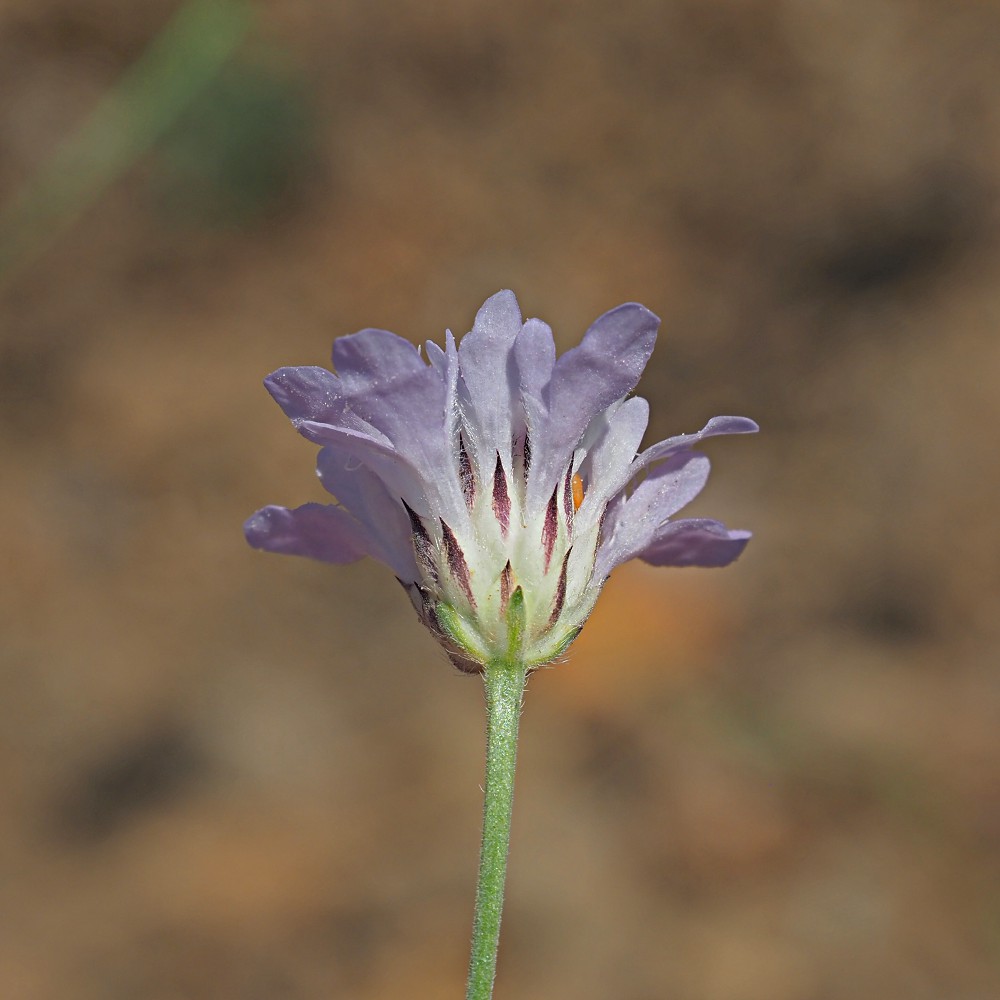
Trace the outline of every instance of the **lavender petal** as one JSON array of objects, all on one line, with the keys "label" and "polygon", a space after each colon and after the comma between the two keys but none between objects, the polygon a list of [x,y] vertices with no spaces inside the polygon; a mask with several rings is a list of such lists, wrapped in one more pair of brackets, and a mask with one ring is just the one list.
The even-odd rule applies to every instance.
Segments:
[{"label": "lavender petal", "polygon": [[548,418],[548,405],[545,398],[556,362],[556,348],[551,328],[540,319],[529,319],[524,325],[514,344],[514,359],[521,403],[519,412],[515,411],[516,424],[513,428],[513,435],[518,438],[528,431],[532,437],[544,426]]},{"label": "lavender petal", "polygon": [[512,433],[512,416],[518,392],[512,354],[515,341],[522,328],[521,314],[513,292],[502,291],[490,297],[478,311],[472,330],[461,341],[458,352],[461,375],[458,388],[460,405],[477,469],[483,482],[492,472],[495,457],[499,452],[507,469],[511,469],[510,448]]},{"label": "lavender petal", "polygon": [[686,451],[674,456],[656,468],[640,483],[628,498],[623,493],[607,511],[595,568],[595,578],[604,578],[617,566],[634,557],[647,548],[667,519],[696,497],[707,481],[710,465],[707,455]]},{"label": "lavender petal", "polygon": [[650,356],[655,342],[659,319],[642,305],[630,303],[618,307],[599,318],[587,331],[580,345],[567,352],[557,360],[548,389],[542,393],[548,409],[544,428],[534,436],[538,443],[529,480],[526,504],[530,516],[543,506],[569,457],[594,417],[634,389]]},{"label": "lavender petal", "polygon": [[458,465],[457,442],[454,436],[453,414],[449,412],[449,392],[440,372],[434,366],[424,366],[421,370],[372,389],[361,398],[351,402],[361,416],[390,440],[398,454],[405,456],[409,465],[420,471],[426,497],[406,498],[419,513],[444,515],[454,526],[465,526],[468,516]]},{"label": "lavender petal", "polygon": [[684,434],[671,437],[652,446],[639,455],[632,470],[632,475],[654,462],[660,461],[682,450],[690,448],[706,438],[721,435],[755,433],[760,429],[754,420],[738,416],[717,416],[710,419],[702,430],[692,434]]},{"label": "lavender petal", "polygon": [[316,443],[346,449],[379,474],[394,494],[406,498],[414,509],[427,516],[433,508],[442,510],[459,525],[467,514],[452,443],[447,387],[441,372],[417,359],[420,366],[403,372],[397,362],[395,376],[373,383],[358,393],[349,392],[342,379],[320,368],[284,368],[265,379],[265,385],[301,434]]},{"label": "lavender petal", "polygon": [[362,531],[352,516],[343,508],[315,503],[309,503],[294,509],[277,506],[267,506],[257,511],[244,524],[245,537],[252,547],[277,553],[298,555],[336,564],[347,564],[355,561],[367,554]]},{"label": "lavender petal", "polygon": [[588,436],[593,432],[594,440],[578,470],[585,487],[584,500],[577,514],[580,524],[588,524],[601,515],[610,498],[620,491],[631,476],[630,469],[648,422],[649,406],[646,400],[640,397],[632,397],[594,422],[600,426],[588,428]]},{"label": "lavender petal", "polygon": [[404,338],[385,330],[370,328],[335,340],[332,349],[332,361],[344,392],[353,395],[357,395],[375,387],[424,369],[426,365],[415,346]]},{"label": "lavender petal", "polygon": [[314,424],[338,427],[366,435],[383,444],[390,443],[384,435],[348,407],[341,382],[333,373],[316,366],[282,367],[264,379],[265,387],[298,430]]},{"label": "lavender petal", "polygon": [[708,519],[683,519],[665,524],[650,544],[638,554],[639,558],[655,566],[674,566],[723,567],[735,561],[745,548],[751,536],[749,531],[729,530],[720,522]]},{"label": "lavender petal", "polygon": [[390,567],[401,581],[407,584],[420,578],[415,561],[409,520],[400,502],[387,488],[382,478],[365,465],[360,464],[351,451],[329,446],[320,451],[317,461],[317,470],[322,484],[355,519],[364,531],[366,552]]}]

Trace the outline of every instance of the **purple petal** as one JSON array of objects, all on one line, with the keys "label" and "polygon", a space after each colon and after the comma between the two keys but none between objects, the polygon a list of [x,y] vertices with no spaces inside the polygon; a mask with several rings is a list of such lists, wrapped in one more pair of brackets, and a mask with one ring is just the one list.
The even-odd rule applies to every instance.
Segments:
[{"label": "purple petal", "polygon": [[518,422],[513,428],[513,436],[520,436],[528,429],[534,437],[544,426],[549,412],[544,398],[556,363],[556,348],[551,328],[541,320],[529,319],[524,325],[514,344],[514,358],[523,412],[515,415]]},{"label": "purple petal", "polygon": [[419,575],[416,565],[409,520],[400,502],[387,488],[382,478],[369,468],[360,464],[350,451],[327,446],[320,451],[317,462],[317,468],[322,484],[356,520],[363,530],[365,549],[372,556],[390,567],[405,584],[415,581]]},{"label": "purple petal", "polygon": [[650,545],[665,521],[699,494],[707,481],[710,465],[707,455],[686,451],[672,457],[652,471],[627,498],[622,494],[620,499],[608,507],[595,567],[595,577],[602,580],[617,566],[636,556]]},{"label": "purple petal", "polygon": [[730,531],[720,522],[707,519],[683,519],[665,524],[647,548],[638,554],[639,558],[655,566],[676,566],[723,567],[735,561],[745,548],[751,536],[751,532],[739,530]]},{"label": "purple petal", "polygon": [[515,341],[522,328],[521,315],[514,293],[502,290],[487,300],[477,314],[472,331],[462,338],[458,351],[461,373],[459,396],[468,442],[481,482],[487,481],[495,466],[496,454],[500,454],[507,469],[511,468],[510,451],[514,406],[518,391],[512,356]]},{"label": "purple petal", "polygon": [[557,360],[548,389],[543,395],[548,411],[544,425],[535,436],[532,469],[528,487],[527,504],[529,515],[543,506],[555,483],[564,471],[569,457],[594,417],[634,389],[652,352],[659,323],[659,318],[639,304],[629,303],[612,310],[595,321],[586,333],[580,345],[567,352]]},{"label": "purple petal", "polygon": [[752,419],[736,416],[717,416],[710,419],[702,430],[695,433],[678,435],[655,444],[639,455],[633,468],[632,475],[654,462],[662,460],[682,450],[687,449],[709,437],[721,435],[757,433],[759,426]]},{"label": "purple petal", "polygon": [[341,382],[343,391],[355,394],[423,369],[425,364],[416,347],[408,341],[389,331],[370,328],[335,340],[332,351],[332,361]]},{"label": "purple petal", "polygon": [[465,524],[467,513],[458,466],[458,454],[453,432],[453,416],[448,407],[448,387],[436,367],[425,366],[421,370],[387,385],[369,391],[364,397],[353,401],[362,417],[384,434],[392,443],[397,453],[405,458],[410,467],[419,471],[424,485],[421,495],[406,499],[422,515],[432,512],[445,517],[453,526]]},{"label": "purple petal", "polygon": [[353,464],[365,466],[381,479],[389,493],[394,497],[407,500],[425,514],[430,510],[431,501],[424,477],[421,472],[408,461],[395,452],[391,445],[384,445],[368,436],[328,425],[305,422],[297,428],[308,439],[326,447],[331,447],[351,456]]},{"label": "purple petal", "polygon": [[596,429],[594,443],[590,445],[586,455],[578,470],[584,484],[584,500],[577,516],[585,523],[602,513],[609,499],[617,493],[630,476],[629,471],[648,423],[649,405],[642,397],[632,397],[601,418],[601,426]]},{"label": "purple petal", "polygon": [[526,321],[516,341],[514,350],[520,388],[522,396],[535,401],[543,410],[547,410],[547,405],[544,401],[545,392],[550,382],[556,362],[556,349],[551,327],[539,319],[533,318]]},{"label": "purple petal", "polygon": [[296,427],[301,431],[301,425],[313,423],[344,427],[373,437],[386,443],[388,439],[347,407],[341,382],[333,373],[316,366],[282,367],[265,378],[264,383],[267,390]]},{"label": "purple petal", "polygon": [[352,563],[367,554],[359,525],[346,510],[335,506],[310,503],[293,509],[276,506],[263,507],[249,518],[244,525],[245,538],[252,547],[278,553],[298,555],[337,564]]},{"label": "purple petal", "polygon": [[345,408],[351,415],[356,414],[386,437],[401,454],[408,454],[411,442],[423,436],[434,436],[440,439],[444,416],[446,393],[442,375],[433,367],[421,362],[420,367],[395,378],[371,383],[362,393],[345,396]]},{"label": "purple petal", "polygon": [[428,359],[432,367],[439,372],[440,377],[446,386],[452,386],[457,383],[458,369],[458,355],[454,337],[449,329],[445,336],[445,348],[429,340],[424,343]]},{"label": "purple petal", "polygon": [[[378,472],[393,493],[406,499],[421,515],[440,510],[457,525],[466,516],[449,428],[453,417],[449,414],[447,386],[440,370],[421,361],[410,344],[381,331],[366,331],[355,336],[355,345],[342,356],[348,368],[359,358],[356,351],[383,343],[403,343],[391,365],[392,375],[364,385],[361,374],[355,375],[356,394],[350,385],[321,367],[282,368],[265,379],[265,385],[301,434],[316,443],[346,449]],[[417,367],[400,359],[406,356],[416,357]]]},{"label": "purple petal", "polygon": [[444,351],[432,341],[425,342],[428,358],[434,368],[439,374],[445,390],[444,405],[445,438],[454,450],[459,448],[460,419],[458,401],[459,358],[454,337],[450,331],[446,331]]}]

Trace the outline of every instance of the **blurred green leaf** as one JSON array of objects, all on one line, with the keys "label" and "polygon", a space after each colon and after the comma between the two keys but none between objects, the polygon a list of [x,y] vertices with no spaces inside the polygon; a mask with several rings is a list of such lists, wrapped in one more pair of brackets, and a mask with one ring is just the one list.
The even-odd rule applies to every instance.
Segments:
[{"label": "blurred green leaf", "polygon": [[268,68],[244,63],[233,63],[202,91],[158,145],[156,183],[171,215],[207,217],[210,221],[242,222],[272,207],[294,184],[312,149],[314,133],[306,96],[296,82]]},{"label": "blurred green leaf", "polygon": [[93,205],[103,192],[137,161],[217,75],[244,36],[251,22],[251,7],[243,0],[188,0],[81,126],[37,173],[17,198],[0,212],[0,282],[8,280],[17,269],[31,262]]}]

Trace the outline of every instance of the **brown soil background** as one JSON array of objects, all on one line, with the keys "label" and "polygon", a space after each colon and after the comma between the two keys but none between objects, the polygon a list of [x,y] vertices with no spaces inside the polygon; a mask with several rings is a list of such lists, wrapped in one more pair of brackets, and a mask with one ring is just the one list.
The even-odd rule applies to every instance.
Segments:
[{"label": "brown soil background", "polygon": [[[757,532],[743,560],[725,572],[620,570],[567,664],[533,678],[526,707],[497,997],[542,1000],[987,1000],[1000,995],[1000,530],[997,515],[1000,356],[1000,5],[990,0],[673,0],[669,2],[275,2],[258,4],[255,28],[215,90],[0,294],[0,992],[13,1000],[247,1000],[444,998],[462,995],[479,827],[483,711],[479,682],[455,674],[420,629],[392,577],[373,563],[339,569],[250,552],[240,524],[258,505],[319,499],[312,454],[259,386],[262,375],[284,364],[325,363],[332,338],[374,324],[419,340],[467,330],[484,297],[514,287],[525,313],[551,321],[564,349],[606,308],[637,299],[663,316],[663,333],[639,392],[653,405],[649,440],[698,427],[713,413],[746,413],[762,423],[762,435],[713,443],[714,480],[692,510]],[[163,26],[176,5],[158,0],[7,0],[0,8],[0,204],[14,197]]]}]

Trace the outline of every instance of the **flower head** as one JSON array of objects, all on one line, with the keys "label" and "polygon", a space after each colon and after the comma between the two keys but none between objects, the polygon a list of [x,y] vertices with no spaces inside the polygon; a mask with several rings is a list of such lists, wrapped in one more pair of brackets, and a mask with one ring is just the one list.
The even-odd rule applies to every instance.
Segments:
[{"label": "flower head", "polygon": [[648,418],[648,403],[630,396],[652,352],[660,320],[640,304],[624,304],[595,320],[580,344],[557,359],[551,329],[537,318],[523,322],[514,294],[504,290],[488,299],[458,346],[448,331],[444,349],[428,341],[426,362],[413,344],[385,330],[369,329],[334,341],[333,372],[317,367],[283,367],[264,380],[268,390],[303,436],[321,446],[317,474],[337,503],[263,508],[245,522],[246,540],[256,548],[347,564],[368,554],[389,566],[407,591],[419,615],[461,669],[476,671],[491,661],[516,658],[534,668],[559,657],[580,631],[612,569],[635,557],[657,566],[724,566],[738,557],[751,535],[709,519],[669,519],[700,492],[708,476],[709,460],[693,448],[706,437],[757,431],[749,418],[716,416],[699,432],[673,437],[638,452]]}]

